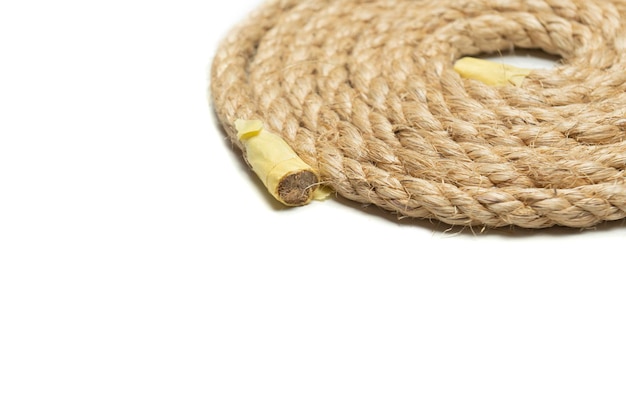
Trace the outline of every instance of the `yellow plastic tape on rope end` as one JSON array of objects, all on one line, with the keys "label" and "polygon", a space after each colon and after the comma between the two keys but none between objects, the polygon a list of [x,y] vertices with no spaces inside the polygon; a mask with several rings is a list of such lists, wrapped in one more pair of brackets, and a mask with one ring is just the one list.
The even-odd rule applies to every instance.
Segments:
[{"label": "yellow plastic tape on rope end", "polygon": [[266,130],[262,121],[258,120],[245,120],[237,119],[235,125],[239,140],[244,144],[245,156],[250,166],[260,179],[271,194],[280,202],[288,206],[300,206],[310,203],[313,199],[320,200],[325,199],[330,195],[330,191],[324,187],[320,187],[320,180],[318,174],[296,154],[294,150],[279,136]]},{"label": "yellow plastic tape on rope end", "polygon": [[511,65],[470,57],[466,57],[458,60],[454,66],[455,71],[460,74],[463,78],[478,80],[488,85],[495,86],[504,86],[511,85],[520,87],[527,76],[531,73],[530,69],[519,68]]}]

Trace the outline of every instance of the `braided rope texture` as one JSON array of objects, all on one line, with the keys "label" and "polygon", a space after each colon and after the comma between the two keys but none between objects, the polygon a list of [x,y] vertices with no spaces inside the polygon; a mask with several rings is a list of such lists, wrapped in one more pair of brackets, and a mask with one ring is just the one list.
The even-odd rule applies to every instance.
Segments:
[{"label": "braided rope texture", "polygon": [[[220,45],[212,64],[210,86],[214,108],[230,140],[241,149],[234,126],[235,119],[261,119],[268,129],[282,136],[304,160],[318,172],[322,181],[348,200],[375,205],[405,217],[436,219],[451,225],[500,227],[514,225],[526,228],[543,228],[556,225],[584,228],[626,216],[626,1],[580,0],[269,0],[233,29]],[[538,49],[562,58],[558,67],[532,71],[521,86],[494,87],[460,77],[452,67],[459,57],[495,54],[517,48]]]}]

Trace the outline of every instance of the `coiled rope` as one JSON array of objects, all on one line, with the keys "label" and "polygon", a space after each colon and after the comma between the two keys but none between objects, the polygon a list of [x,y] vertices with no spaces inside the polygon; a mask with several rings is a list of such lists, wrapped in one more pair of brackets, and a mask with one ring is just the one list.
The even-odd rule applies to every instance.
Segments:
[{"label": "coiled rope", "polygon": [[[211,94],[216,112],[231,141],[246,153],[236,127],[236,120],[260,120],[269,131],[283,138],[319,176],[320,181],[347,199],[378,206],[402,216],[437,219],[452,225],[518,226],[532,229],[559,225],[584,228],[626,216],[626,1],[586,0],[269,0],[232,31],[219,47],[211,69]],[[515,48],[538,49],[562,58],[558,67],[531,71],[520,85],[491,86],[477,80],[463,78],[453,68],[459,58],[510,51]]]}]

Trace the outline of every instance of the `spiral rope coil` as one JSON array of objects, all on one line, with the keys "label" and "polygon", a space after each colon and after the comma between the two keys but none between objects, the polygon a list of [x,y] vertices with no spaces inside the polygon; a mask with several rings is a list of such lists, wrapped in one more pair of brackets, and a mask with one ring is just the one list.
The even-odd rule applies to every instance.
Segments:
[{"label": "spiral rope coil", "polygon": [[[318,174],[322,182],[347,199],[380,207],[402,216],[437,219],[447,224],[497,227],[512,225],[528,228],[542,228],[557,225],[583,228],[626,216],[626,1],[582,0],[269,0],[232,31],[219,47],[211,68],[211,95],[217,115],[230,139],[245,152],[234,125],[237,119],[261,119],[267,128],[282,137]],[[562,58],[557,67],[531,71],[521,85],[491,86],[479,81],[461,77],[452,67],[462,57],[497,53],[517,48],[538,49]]]}]

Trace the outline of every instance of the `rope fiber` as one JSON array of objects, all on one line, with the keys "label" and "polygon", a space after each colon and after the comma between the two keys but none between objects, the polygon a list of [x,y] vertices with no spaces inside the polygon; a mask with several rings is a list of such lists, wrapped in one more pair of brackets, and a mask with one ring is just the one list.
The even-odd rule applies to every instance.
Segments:
[{"label": "rope fiber", "polygon": [[[231,141],[244,152],[235,127],[236,119],[257,119],[283,138],[318,174],[322,182],[344,198],[366,204],[373,204],[400,216],[435,219],[451,225],[540,228],[557,225],[584,228],[626,216],[626,1],[582,0],[269,0],[233,29],[219,47],[212,64],[210,86],[214,109]],[[506,52],[516,49],[538,49],[561,59],[555,68],[532,70],[521,85],[491,86],[476,80],[462,78],[453,68],[458,58]]]}]

